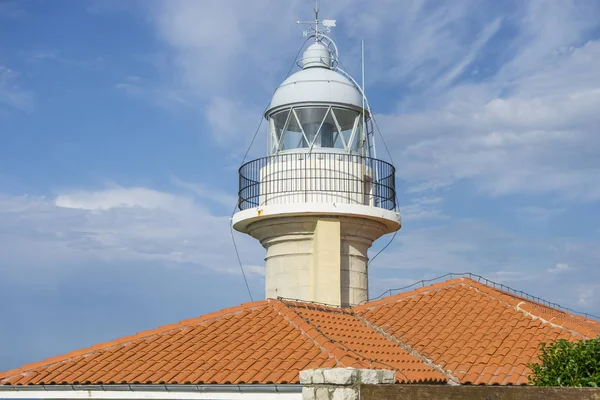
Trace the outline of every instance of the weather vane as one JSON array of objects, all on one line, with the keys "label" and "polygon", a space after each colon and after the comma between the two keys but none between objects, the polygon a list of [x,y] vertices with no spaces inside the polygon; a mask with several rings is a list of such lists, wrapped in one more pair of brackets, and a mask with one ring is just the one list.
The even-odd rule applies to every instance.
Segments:
[{"label": "weather vane", "polygon": [[319,41],[319,35],[331,32],[331,28],[336,26],[336,20],[323,20],[321,23],[319,20],[319,13],[318,0],[315,0],[315,8],[313,9],[315,14],[315,21],[296,21],[296,24],[309,25],[309,29],[305,30],[303,34],[306,38],[309,34],[309,32],[314,32],[315,42]]}]

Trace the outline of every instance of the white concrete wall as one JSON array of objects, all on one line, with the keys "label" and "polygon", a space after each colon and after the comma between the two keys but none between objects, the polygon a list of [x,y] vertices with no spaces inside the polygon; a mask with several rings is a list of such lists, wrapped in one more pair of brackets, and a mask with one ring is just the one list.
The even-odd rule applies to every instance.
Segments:
[{"label": "white concrete wall", "polygon": [[361,157],[355,157],[356,162],[348,161],[346,155],[337,157],[333,153],[320,158],[318,154],[306,154],[301,153],[288,155],[276,162],[271,162],[260,170],[259,206],[279,204],[312,203],[336,203],[374,205],[372,178],[372,171],[368,166],[363,164]]}]

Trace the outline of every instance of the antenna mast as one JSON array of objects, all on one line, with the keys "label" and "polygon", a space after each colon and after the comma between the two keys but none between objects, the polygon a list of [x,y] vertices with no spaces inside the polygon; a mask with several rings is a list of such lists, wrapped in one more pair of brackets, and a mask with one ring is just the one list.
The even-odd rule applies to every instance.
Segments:
[{"label": "antenna mast", "polygon": [[315,6],[314,10],[315,14],[315,42],[319,41],[318,40],[318,36],[319,32],[318,27],[319,23],[318,14],[319,10],[318,5],[318,0],[315,0]]}]

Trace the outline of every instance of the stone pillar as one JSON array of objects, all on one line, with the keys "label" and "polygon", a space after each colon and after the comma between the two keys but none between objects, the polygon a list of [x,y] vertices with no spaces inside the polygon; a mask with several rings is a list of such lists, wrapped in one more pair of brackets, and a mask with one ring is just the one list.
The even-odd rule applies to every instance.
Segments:
[{"label": "stone pillar", "polygon": [[300,372],[300,382],[303,386],[302,396],[303,400],[360,400],[360,385],[365,384],[394,384],[396,380],[396,375],[394,371],[388,370],[361,369],[347,368],[335,368],[333,369],[324,369],[306,370]]},{"label": "stone pillar", "polygon": [[340,267],[341,263],[340,246],[341,241],[340,226],[340,220],[336,218],[319,218],[316,223],[312,238],[312,251],[310,263],[311,289],[310,300],[327,304],[340,305],[341,293],[342,288]]}]

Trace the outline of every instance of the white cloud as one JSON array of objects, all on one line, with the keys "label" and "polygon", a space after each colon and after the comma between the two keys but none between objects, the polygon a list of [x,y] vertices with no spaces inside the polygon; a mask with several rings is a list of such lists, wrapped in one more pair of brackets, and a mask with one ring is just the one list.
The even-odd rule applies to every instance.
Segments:
[{"label": "white cloud", "polygon": [[402,216],[403,222],[408,222],[422,220],[440,219],[445,217],[441,209],[443,201],[442,197],[420,197],[411,199],[409,205],[400,205],[400,212]]},{"label": "white cloud", "polygon": [[263,82],[281,71],[280,63],[274,63],[269,60],[283,58],[282,44],[287,42],[292,32],[297,32],[297,28],[293,24],[300,14],[297,10],[298,1],[284,3],[268,1],[243,2],[210,0],[199,2],[175,0],[159,2],[151,11],[159,38],[172,49],[174,57],[174,66],[184,82],[198,90],[201,97],[208,98],[217,90],[225,92],[247,87],[243,84],[250,78],[252,83]]},{"label": "white cloud", "polygon": [[183,181],[175,177],[172,182],[179,187],[187,189],[200,199],[206,200],[217,203],[228,208],[233,207],[237,204],[237,197],[221,191],[214,187],[208,187],[205,185],[197,183],[192,183]]},{"label": "white cloud", "polygon": [[524,216],[537,223],[545,223],[549,221],[553,218],[565,212],[567,208],[561,207],[550,207],[535,205],[528,206],[522,207],[516,210],[518,215]]},{"label": "white cloud", "polygon": [[548,273],[549,272],[553,274],[560,274],[571,271],[575,270],[577,268],[570,267],[568,264],[564,263],[558,263],[553,267],[548,269]]},{"label": "white cloud", "polygon": [[[398,149],[393,158],[403,160],[403,168],[397,172],[415,187],[435,187],[438,182],[455,182],[461,180],[472,180],[483,194],[492,195],[553,193],[567,200],[595,201],[600,199],[600,183],[596,177],[600,174],[600,165],[594,151],[600,146],[595,127],[600,126],[600,115],[596,111],[600,106],[600,72],[593,66],[600,55],[600,42],[589,42],[565,55],[556,55],[552,63],[540,65],[539,69],[508,83],[501,74],[489,82],[478,85],[466,84],[458,85],[436,98],[440,104],[429,110],[380,117],[380,124],[385,127],[384,131],[404,133],[392,138],[392,147]],[[503,87],[510,93],[498,98],[499,87]]]},{"label": "white cloud", "polygon": [[179,197],[145,188],[136,187],[132,188],[126,188],[119,187],[115,188],[97,191],[76,191],[56,196],[55,203],[57,207],[70,208],[88,210],[108,210],[116,208],[128,208],[139,207],[149,209],[163,209],[171,211],[188,210],[194,206],[193,201],[188,198]]},{"label": "white cloud", "polygon": [[440,181],[432,180],[421,182],[415,185],[408,187],[405,192],[407,194],[419,194],[423,192],[434,191],[450,186],[453,182],[450,180],[438,180]]},{"label": "white cloud", "polygon": [[577,293],[578,298],[577,303],[578,305],[584,307],[598,306],[600,303],[600,299],[598,295],[600,292],[600,285],[592,284],[584,284],[578,286]]},{"label": "white cloud", "polygon": [[[213,215],[194,198],[138,187],[131,188],[118,187],[102,190],[79,190],[60,194],[54,198],[22,196],[0,196],[0,218],[3,222],[0,228],[0,257],[6,265],[17,265],[29,268],[51,267],[65,263],[79,263],[93,261],[126,262],[146,261],[160,263],[164,265],[184,265],[195,268],[238,274],[237,258],[233,252],[229,229],[229,216]],[[240,237],[238,243],[243,261],[258,264],[263,257],[259,246],[251,246],[252,238]]]},{"label": "white cloud", "polygon": [[[260,108],[266,105],[272,92],[284,77],[298,48],[302,43],[301,29],[294,22],[299,19],[310,19],[313,10],[306,3],[298,0],[282,2],[261,0],[250,3],[241,3],[233,1],[212,1],[194,2],[173,0],[158,2],[149,10],[159,39],[166,45],[172,60],[171,66],[175,83],[193,88],[200,98],[211,100],[215,96],[248,106],[248,102],[258,103]],[[397,83],[403,79],[413,83],[456,70],[456,59],[472,61],[478,51],[494,34],[500,26],[500,18],[470,18],[481,31],[471,45],[457,34],[464,31],[464,18],[472,8],[472,2],[453,3],[435,7],[423,1],[386,2],[385,6],[377,7],[355,0],[344,0],[329,3],[321,7],[322,15],[344,21],[332,33],[343,48],[342,59],[350,71],[357,70],[360,38],[365,38],[371,55],[369,62],[369,78],[371,83]],[[348,37],[350,44],[342,39]]]},{"label": "white cloud", "polygon": [[19,74],[15,71],[3,65],[0,65],[0,106],[6,106],[24,111],[32,111],[34,106],[33,96],[32,93],[22,88],[19,84]]},{"label": "white cloud", "polygon": [[519,289],[519,287],[522,287],[522,283],[523,281],[535,279],[535,276],[527,272],[521,271],[510,271],[500,270],[489,274],[487,277],[488,279],[492,279],[498,283],[516,285],[515,289]]},{"label": "white cloud", "polygon": [[[264,265],[244,265],[244,270],[247,275],[253,274],[261,277],[265,277],[266,269]],[[238,270],[234,272],[236,273],[240,270],[238,268]]]},{"label": "white cloud", "polygon": [[501,25],[502,18],[497,18],[487,25],[480,33],[478,38],[471,44],[471,48],[468,54],[463,57],[459,64],[445,74],[436,82],[436,86],[441,87],[447,86],[450,84],[462,74],[468,66],[472,64],[479,52],[485,45],[498,31]]},{"label": "white cloud", "polygon": [[[77,190],[63,193],[53,198],[22,196],[0,196],[0,243],[0,257],[7,280],[19,270],[35,271],[35,276],[41,279],[66,265],[85,265],[90,262],[101,261],[127,268],[128,263],[144,262],[162,265],[166,268],[181,267],[239,275],[239,268],[231,242],[228,217],[212,214],[195,198],[143,188],[116,187],[102,190]],[[548,299],[574,305],[580,301],[580,279],[570,274],[547,273],[547,265],[558,257],[565,262],[554,267],[560,272],[574,269],[565,263],[581,266],[578,270],[590,280],[598,279],[595,268],[600,256],[597,243],[579,239],[533,238],[506,232],[481,221],[449,218],[428,220],[437,224],[421,228],[408,223],[399,233],[394,244],[370,266],[372,294],[376,295],[391,287],[404,286],[420,279],[431,278],[450,272],[473,272]],[[249,236],[235,234],[248,277],[255,280],[264,276],[263,256],[265,250]],[[581,304],[590,310],[597,306],[596,299],[587,288]],[[438,206],[444,203],[438,197],[425,197],[419,200],[424,205]],[[380,240],[379,246],[387,242],[389,236]],[[370,253],[371,258],[375,253],[375,247]]]},{"label": "white cloud", "polygon": [[407,225],[400,230],[397,237],[395,246],[381,254],[377,259],[376,264],[382,268],[419,271],[435,276],[450,272],[462,272],[483,273],[500,270],[515,269],[521,265],[516,254],[519,239],[514,235],[479,221],[470,220],[445,219],[433,226],[421,227]]}]

